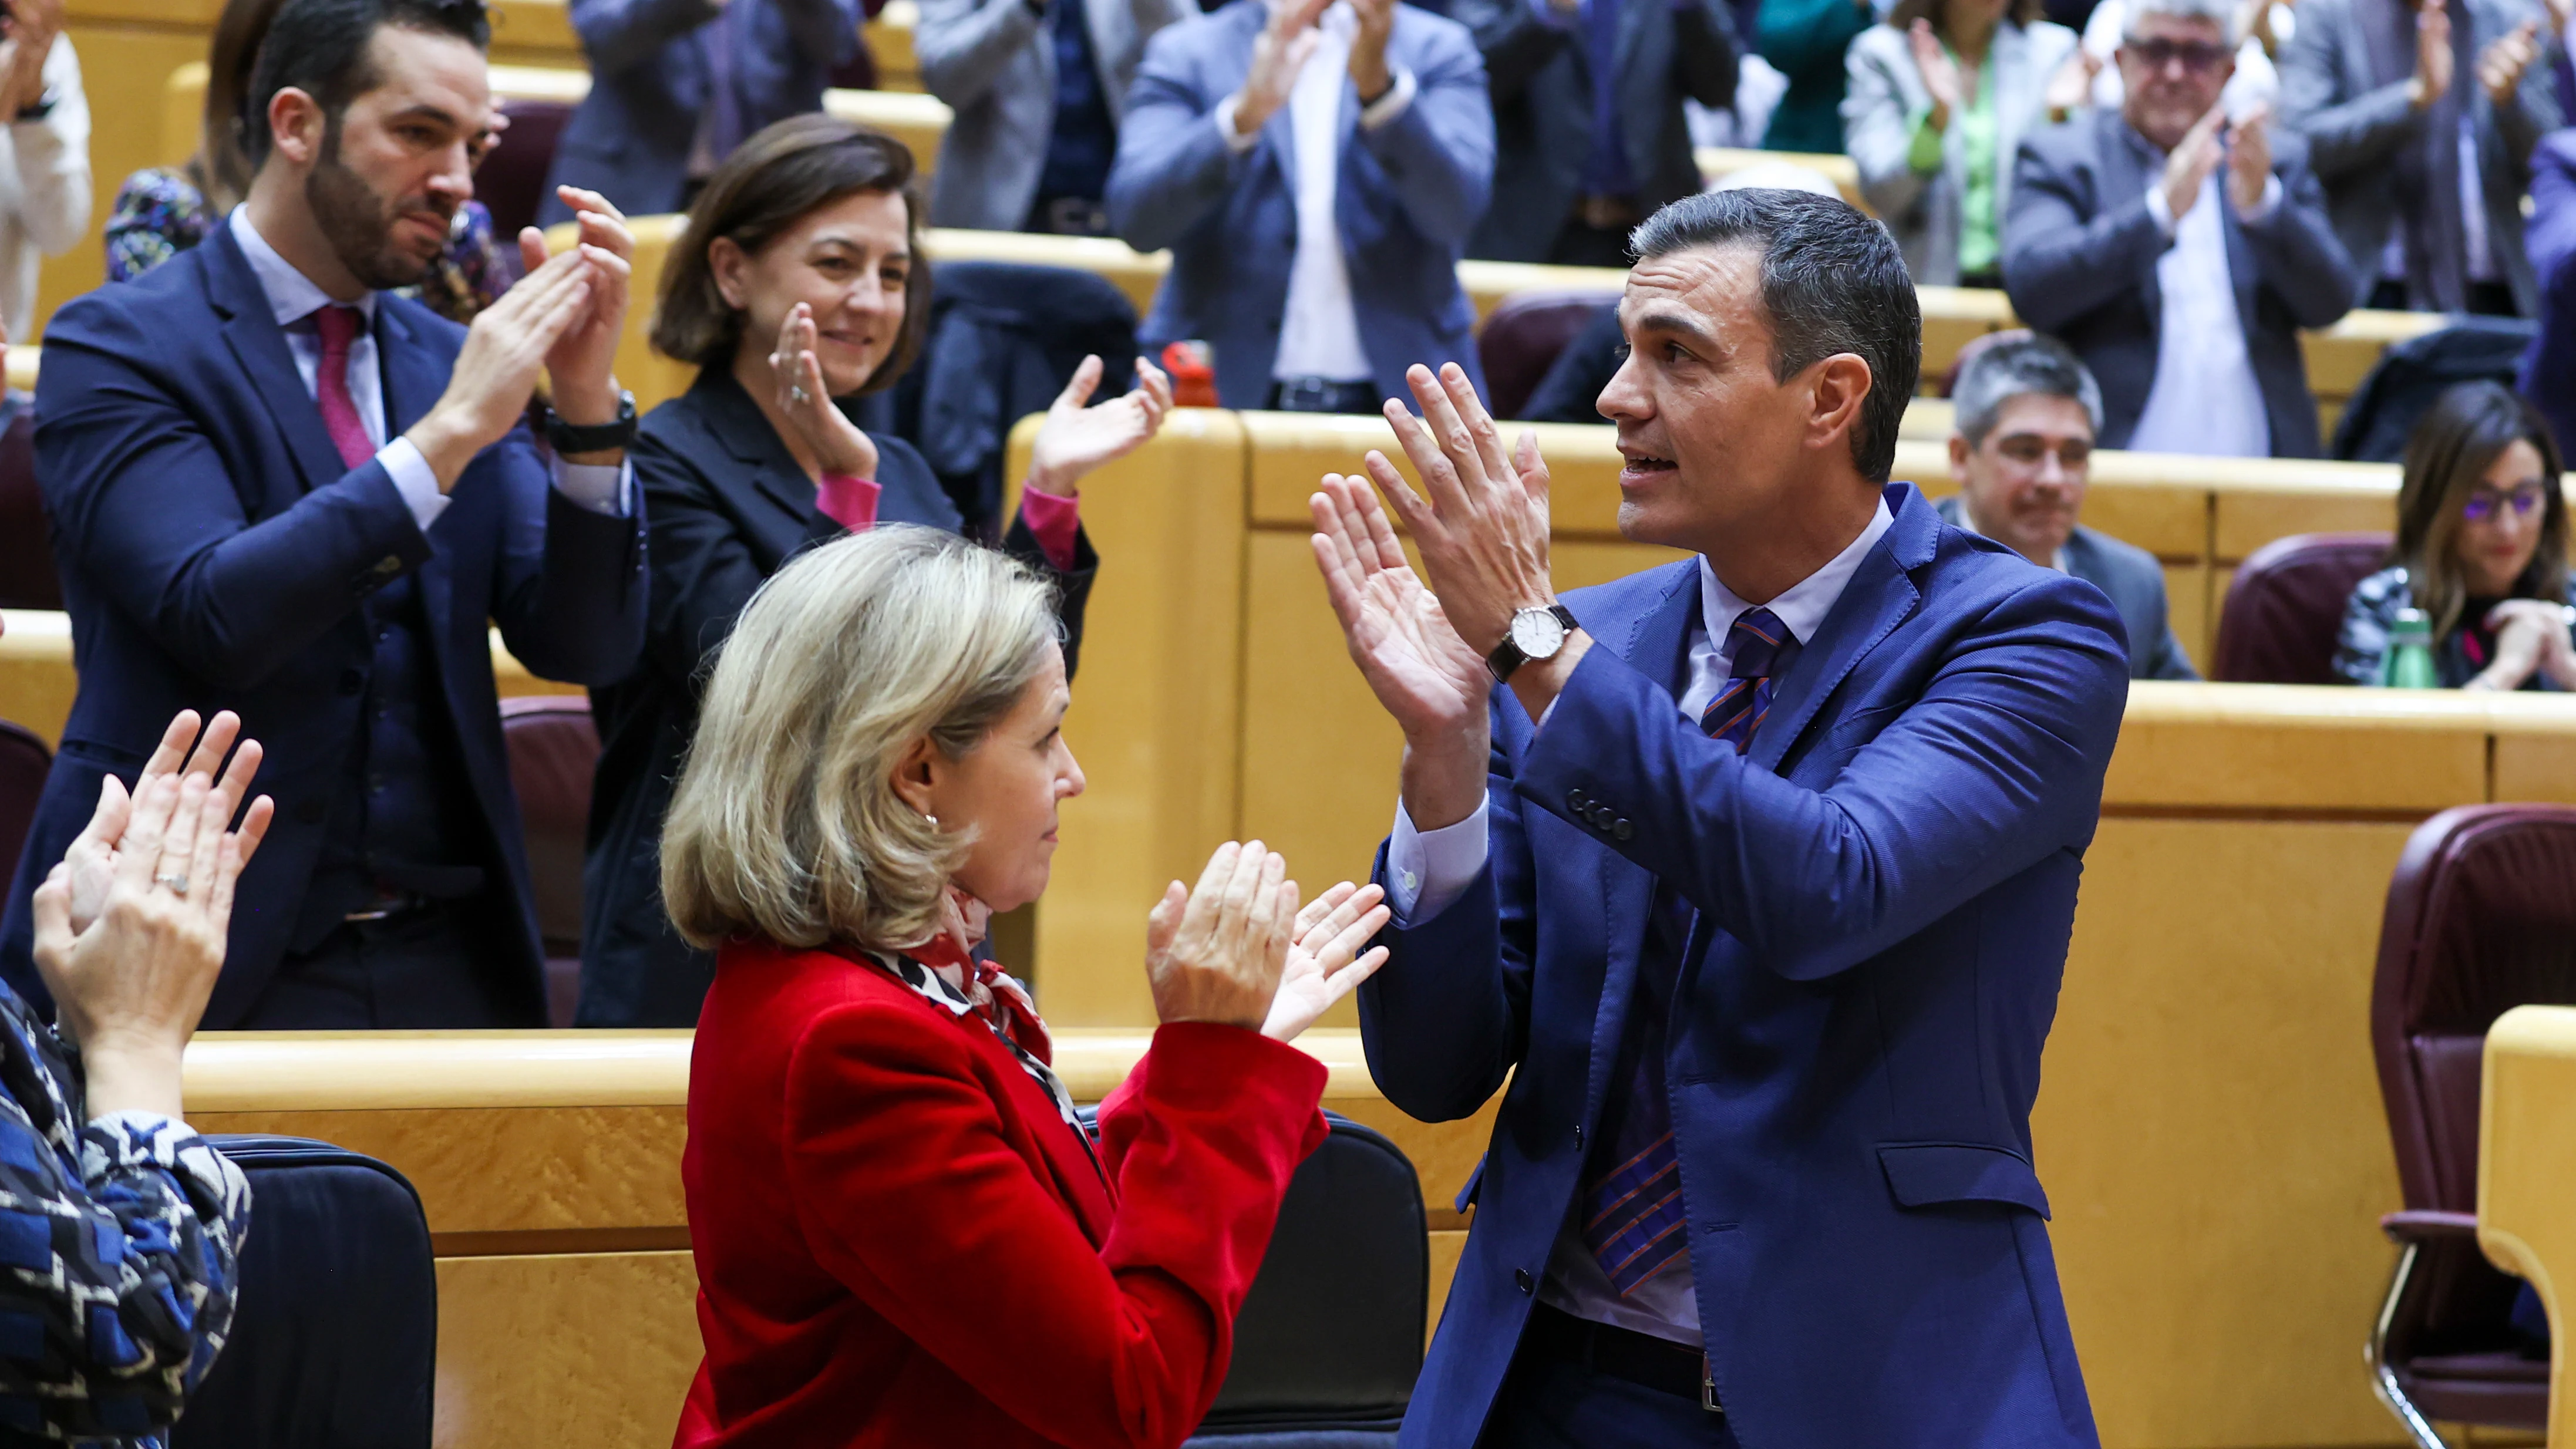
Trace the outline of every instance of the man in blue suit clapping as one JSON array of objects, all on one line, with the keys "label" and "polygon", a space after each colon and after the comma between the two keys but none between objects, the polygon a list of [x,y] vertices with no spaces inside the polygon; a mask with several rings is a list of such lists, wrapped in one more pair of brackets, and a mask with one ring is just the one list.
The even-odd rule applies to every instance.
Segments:
[{"label": "man in blue suit clapping", "polygon": [[1165,28],[1150,41],[1129,94],[1105,201],[1112,230],[1137,250],[1172,249],[1172,267],[1140,334],[1151,349],[1181,338],[1211,343],[1220,401],[1228,408],[1367,413],[1397,385],[1409,363],[1453,361],[1475,370],[1474,312],[1455,275],[1465,240],[1487,208],[1495,132],[1482,63],[1465,27],[1397,0],[1234,0],[1220,11]]},{"label": "man in blue suit clapping", "polygon": [[[632,669],[644,632],[643,532],[624,460],[635,412],[610,372],[626,301],[632,240],[618,212],[593,193],[567,190],[580,241],[552,260],[533,229],[519,238],[528,274],[465,329],[388,290],[416,281],[438,256],[491,133],[485,14],[477,0],[285,0],[261,49],[247,106],[255,174],[247,199],[202,244],[140,278],[75,299],[52,318],[39,390],[38,465],[75,642],[80,684],[0,928],[0,971],[23,996],[46,1001],[30,955],[30,897],[95,810],[107,774],[132,784],[171,716],[231,709],[268,748],[276,824],[239,886],[223,970],[204,1014],[208,1029],[513,1027],[545,1024],[533,895],[498,717],[489,629],[533,672],[567,682],[605,686]],[[525,419],[540,372],[550,377],[550,459],[540,455]]]},{"label": "man in blue suit clapping", "polygon": [[1423,419],[1387,405],[1427,497],[1375,453],[1367,467],[1422,551],[1426,589],[1363,480],[1329,475],[1314,502],[1317,553],[1355,661],[1406,735],[1401,808],[1378,871],[1396,911],[1389,964],[1361,990],[1367,1060],[1389,1099],[1424,1120],[1464,1118],[1510,1081],[1486,1158],[1467,1190],[1477,1216],[1404,1430],[1408,1447],[1753,1445],[1763,1449],[1983,1449],[2097,1443],[2054,1271],[2027,1126],[2077,892],[2128,685],[2120,618],[2098,590],[1947,525],[1911,484],[1889,482],[1899,419],[1918,378],[1920,317],[1900,255],[1884,229],[1836,199],[1749,189],[1676,201],[1641,226],[1619,318],[1630,352],[1599,404],[1620,428],[1622,534],[1699,556],[1558,599],[1550,585],[1547,471],[1529,434],[1509,454],[1461,372],[1412,370]]}]

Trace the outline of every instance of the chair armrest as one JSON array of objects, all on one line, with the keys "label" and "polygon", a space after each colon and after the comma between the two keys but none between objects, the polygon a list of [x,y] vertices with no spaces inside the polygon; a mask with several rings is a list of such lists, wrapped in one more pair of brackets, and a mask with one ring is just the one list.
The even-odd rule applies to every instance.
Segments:
[{"label": "chair armrest", "polygon": [[2428,1243],[2441,1240],[2476,1239],[2477,1221],[2475,1214],[2432,1210],[2405,1210],[2384,1215],[2380,1221],[2383,1232],[2393,1241],[2401,1245]]}]

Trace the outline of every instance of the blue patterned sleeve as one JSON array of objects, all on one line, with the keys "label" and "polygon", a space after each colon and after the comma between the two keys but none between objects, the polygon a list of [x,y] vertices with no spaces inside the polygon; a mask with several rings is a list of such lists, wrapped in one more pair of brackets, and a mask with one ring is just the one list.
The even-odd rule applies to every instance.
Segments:
[{"label": "blue patterned sleeve", "polygon": [[2360,580],[2348,601],[2334,658],[2334,670],[2346,682],[2367,687],[2378,686],[2390,629],[2398,613],[2412,603],[2405,570],[2391,567]]},{"label": "blue patterned sleeve", "polygon": [[171,1424],[225,1340],[233,1313],[236,1257],[247,1227],[250,1191],[243,1174],[186,1124],[144,1113],[121,1113],[79,1126],[79,1087],[51,1031],[34,1020],[14,994],[0,993],[0,1429],[55,1439],[149,1442]]},{"label": "blue patterned sleeve", "polygon": [[156,168],[140,171],[127,178],[113,200],[103,236],[109,282],[131,280],[203,240],[213,222],[200,192],[176,171]]}]

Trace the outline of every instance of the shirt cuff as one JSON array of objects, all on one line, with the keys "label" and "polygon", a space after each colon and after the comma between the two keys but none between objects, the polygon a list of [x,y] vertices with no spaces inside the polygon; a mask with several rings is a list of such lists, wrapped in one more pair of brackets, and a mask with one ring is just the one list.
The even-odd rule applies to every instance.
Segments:
[{"label": "shirt cuff", "polygon": [[1237,109],[1237,96],[1230,95],[1219,102],[1214,112],[1214,122],[1228,150],[1239,155],[1248,152],[1259,140],[1259,130],[1247,135],[1237,135],[1234,123]]},{"label": "shirt cuff", "polygon": [[877,482],[843,474],[825,473],[817,484],[817,508],[852,533],[867,532],[873,528],[877,519],[882,490]]},{"label": "shirt cuff", "polygon": [[417,527],[425,534],[452,501],[439,485],[434,472],[425,457],[407,437],[398,437],[377,453],[375,460],[382,465],[415,520]]},{"label": "shirt cuff", "polygon": [[1361,129],[1375,131],[1394,121],[1408,107],[1416,92],[1416,82],[1409,68],[1397,67],[1388,91],[1376,101],[1364,107],[1360,112],[1359,123]]},{"label": "shirt cuff", "polygon": [[2240,222],[2249,225],[2261,225],[2270,221],[2277,213],[2281,203],[2283,192],[2278,174],[2267,175],[2264,191],[2253,209],[2238,213]]},{"label": "shirt cuff", "polygon": [[1023,486],[1020,514],[1050,565],[1060,572],[1069,572],[1074,565],[1079,527],[1078,500],[1046,492],[1032,486]]},{"label": "shirt cuff", "polygon": [[2145,202],[2149,214],[2162,236],[2170,241],[2176,233],[2176,222],[2160,182],[2151,182],[2146,191]]},{"label": "shirt cuff", "polygon": [[1428,832],[1418,832],[1401,802],[1389,840],[1387,862],[1388,903],[1396,919],[1408,923],[1434,918],[1464,895],[1486,863],[1488,852],[1488,799],[1480,798],[1473,813],[1463,821]]},{"label": "shirt cuff", "polygon": [[569,463],[558,457],[554,461],[554,486],[570,500],[589,511],[609,517],[627,517],[630,511],[631,469],[624,460],[614,465]]}]

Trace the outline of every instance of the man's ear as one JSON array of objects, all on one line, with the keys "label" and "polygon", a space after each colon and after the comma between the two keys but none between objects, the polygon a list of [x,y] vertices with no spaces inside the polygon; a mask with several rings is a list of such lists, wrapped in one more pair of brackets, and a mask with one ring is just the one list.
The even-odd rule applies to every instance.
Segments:
[{"label": "man's ear", "polygon": [[1948,454],[1952,479],[1964,485],[1968,478],[1968,460],[1973,450],[1963,435],[1953,432],[1948,440]]},{"label": "man's ear", "polygon": [[946,761],[934,742],[926,735],[914,742],[898,763],[894,772],[893,789],[906,805],[926,816],[935,815],[935,796]]},{"label": "man's ear", "polygon": [[270,97],[266,117],[271,133],[271,150],[294,166],[308,167],[319,161],[328,124],[327,114],[313,96],[298,88],[286,86]]},{"label": "man's ear", "polygon": [[1811,414],[1807,440],[1808,447],[1849,446],[1848,435],[1859,427],[1872,382],[1870,365],[1856,354],[1840,353],[1821,360],[1812,367]]}]

